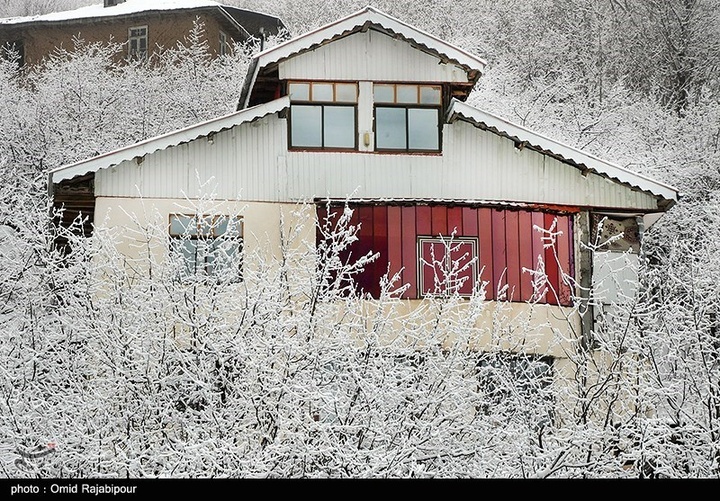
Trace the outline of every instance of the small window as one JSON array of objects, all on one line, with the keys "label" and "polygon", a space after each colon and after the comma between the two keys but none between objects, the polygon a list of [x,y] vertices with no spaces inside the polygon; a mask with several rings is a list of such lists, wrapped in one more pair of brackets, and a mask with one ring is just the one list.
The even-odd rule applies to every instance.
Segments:
[{"label": "small window", "polygon": [[293,82],[288,85],[288,93],[291,99],[290,120],[290,147],[309,149],[332,149],[349,150],[357,148],[357,83],[309,82]]},{"label": "small window", "polygon": [[374,89],[376,150],[419,151],[440,151],[441,111],[441,87],[433,85],[375,84]]},{"label": "small window", "polygon": [[170,216],[169,229],[171,240],[170,250],[172,258],[178,260],[180,278],[187,279],[194,277],[217,277],[233,281],[242,280],[243,221],[240,217],[220,216],[198,216],[175,214]]},{"label": "small window", "polygon": [[146,25],[141,27],[131,27],[128,31],[128,54],[131,59],[136,59],[143,60],[147,59],[148,51],[148,29]]},{"label": "small window", "polygon": [[478,274],[478,239],[474,237],[457,237],[453,238],[431,237],[420,236],[418,240],[419,266],[419,289],[422,296],[433,295],[447,295],[458,294],[462,296],[470,296],[474,291]]},{"label": "small window", "polygon": [[227,35],[221,31],[219,33],[219,45],[218,56],[224,56],[230,53],[228,39]]}]

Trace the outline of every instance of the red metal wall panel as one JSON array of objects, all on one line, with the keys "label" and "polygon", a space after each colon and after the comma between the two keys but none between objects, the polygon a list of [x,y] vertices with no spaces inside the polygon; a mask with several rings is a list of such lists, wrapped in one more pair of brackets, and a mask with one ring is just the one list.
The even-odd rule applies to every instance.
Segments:
[{"label": "red metal wall panel", "polygon": [[491,211],[492,217],[492,250],[493,248],[492,274],[493,278],[490,287],[493,287],[496,292],[496,298],[506,300],[508,295],[504,291],[507,284],[507,254],[505,224],[506,211],[494,209]]},{"label": "red metal wall panel", "polygon": [[[389,280],[396,274],[400,272],[403,264],[402,253],[402,209],[398,206],[389,206],[387,209],[387,240],[389,271]],[[402,286],[405,282],[400,280],[391,287],[394,289]]]},{"label": "red metal wall panel", "polygon": [[432,206],[432,220],[431,235],[436,236],[440,235],[445,236],[449,236],[447,221],[447,207],[438,205],[434,205],[436,206]]},{"label": "red metal wall panel", "polygon": [[[357,254],[352,253],[352,259],[356,260],[366,255],[371,252],[381,252],[373,248],[373,233],[374,229],[373,210],[373,206],[362,206],[355,209],[355,212],[359,215],[360,227],[358,234],[359,239],[356,243],[355,247]],[[367,265],[364,273],[360,273],[355,277],[360,290],[377,296],[379,278],[376,274],[376,263],[374,262]],[[381,249],[386,253],[387,249]]]},{"label": "red metal wall panel", "polygon": [[508,295],[508,300],[518,301],[521,297],[520,286],[521,269],[520,264],[519,231],[519,213],[516,211],[506,211],[506,223],[505,227],[506,231],[506,253],[507,259],[506,263],[507,271]]},{"label": "red metal wall panel", "polygon": [[547,303],[552,304],[558,304],[559,290],[559,274],[557,258],[557,244],[555,234],[557,231],[555,214],[544,214],[544,226],[548,233],[546,234],[545,249],[545,260],[546,272],[550,289],[546,298]]},{"label": "red metal wall panel", "polygon": [[418,236],[426,235],[427,236],[432,236],[432,210],[430,206],[425,205],[421,205],[416,207],[416,216],[415,220],[416,234]]},{"label": "red metal wall panel", "polygon": [[494,283],[493,268],[493,246],[492,223],[492,209],[488,208],[478,208],[477,213],[478,227],[481,280],[487,284],[486,289],[486,298],[489,300],[495,299],[497,289]]},{"label": "red metal wall panel", "polygon": [[417,248],[416,240],[418,232],[417,227],[417,211],[415,206],[406,206],[402,208],[402,251],[403,281],[410,286],[403,295],[404,298],[413,298],[417,297]]},{"label": "red metal wall panel", "polygon": [[449,207],[447,210],[447,235],[452,235],[454,231],[457,236],[465,235],[468,236],[477,236],[475,235],[470,235],[463,230],[463,211],[462,207]]},{"label": "red metal wall panel", "polygon": [[[537,272],[541,271],[540,264],[542,262],[542,270],[544,274],[545,261],[544,238],[545,234],[543,230],[545,226],[544,219],[544,214],[541,212],[532,212],[531,216],[532,222],[532,233],[533,265],[532,269]],[[539,286],[540,280],[537,276],[533,276],[533,281],[536,284],[533,290],[533,301],[537,301],[544,302],[547,292],[547,287],[544,285]]]},{"label": "red metal wall panel", "polygon": [[533,255],[533,237],[532,214],[528,211],[519,211],[518,231],[521,275],[520,280],[520,294],[519,299],[526,302],[532,298],[532,275],[528,270],[534,270]]},{"label": "red metal wall panel", "polygon": [[[567,305],[571,303],[571,290],[562,280],[562,271],[572,275],[574,271],[572,233],[572,216],[538,211],[430,205],[396,206],[360,204],[354,207],[353,224],[361,224],[358,240],[343,257],[355,260],[371,251],[380,255],[356,280],[357,287],[376,297],[380,294],[380,280],[388,271],[392,274],[402,270],[399,286],[409,284],[403,298],[417,298],[419,293],[418,275],[422,272],[427,292],[434,288],[434,275],[439,272],[431,267],[420,268],[420,260],[423,251],[427,260],[430,247],[438,253],[444,253],[443,242],[427,243],[425,252],[418,245],[418,237],[447,238],[456,228],[458,240],[453,244],[459,247],[453,254],[453,260],[460,259],[467,252],[478,258],[475,273],[462,289],[461,294],[469,294],[476,279],[489,282],[486,292],[486,299],[495,299],[498,288],[509,287],[506,299],[514,301],[538,300],[546,303]],[[539,297],[534,295],[532,270],[538,270],[538,259],[543,259],[547,283],[550,287],[547,295]],[[325,217],[325,208],[318,205],[317,213],[319,221]],[[475,244],[461,240],[473,237],[477,239]],[[342,213],[343,208],[339,207],[332,211]],[[548,231],[552,231],[554,239],[550,237]],[[537,231],[536,226],[546,231]],[[318,230],[318,239],[323,237]]]},{"label": "red metal wall panel", "polygon": [[565,244],[570,241],[571,236],[570,229],[570,216],[557,216],[558,225],[557,229],[559,234],[557,240],[557,253],[559,268],[559,294],[560,304],[565,305],[571,304],[571,289],[566,279],[563,279],[563,275],[570,276],[571,270],[570,246]]}]

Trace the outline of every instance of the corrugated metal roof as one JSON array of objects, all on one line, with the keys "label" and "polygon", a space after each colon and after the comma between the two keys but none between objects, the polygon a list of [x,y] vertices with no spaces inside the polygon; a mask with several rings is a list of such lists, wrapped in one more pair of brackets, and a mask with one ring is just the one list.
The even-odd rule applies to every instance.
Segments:
[{"label": "corrugated metal roof", "polygon": [[248,122],[258,119],[270,114],[276,113],[290,106],[289,97],[284,97],[279,99],[218,118],[197,124],[190,127],[159,136],[101,155],[79,162],[61,167],[50,171],[51,182],[55,183],[102,169],[111,167],[125,161],[184,143]]},{"label": "corrugated metal roof", "polygon": [[539,134],[521,126],[457,100],[453,100],[448,111],[447,120],[449,124],[459,119],[467,121],[480,128],[508,138],[518,143],[534,149],[581,169],[596,173],[610,179],[650,193],[675,203],[679,198],[679,193],[677,189],[594,156],[585,152]]},{"label": "corrugated metal roof", "polygon": [[361,10],[339,20],[309,32],[261,52],[256,55],[250,68],[243,91],[239,107],[244,107],[248,105],[252,89],[260,69],[293,55],[313,48],[340,36],[372,26],[378,27],[391,32],[408,41],[442,58],[453,62],[465,68],[467,72],[474,71],[481,74],[486,65],[486,61],[466,51],[444,41],[428,33],[405,23],[372,7],[368,6]]}]

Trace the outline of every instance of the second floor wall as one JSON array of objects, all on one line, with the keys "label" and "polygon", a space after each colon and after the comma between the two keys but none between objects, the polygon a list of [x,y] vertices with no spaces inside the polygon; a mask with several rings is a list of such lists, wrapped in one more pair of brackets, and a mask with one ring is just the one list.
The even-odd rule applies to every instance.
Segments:
[{"label": "second floor wall", "polygon": [[95,178],[95,196],[137,196],[173,198],[210,191],[220,198],[256,201],[296,201],[328,198],[498,201],[518,203],[601,207],[648,211],[657,211],[657,199],[651,194],[619,184],[594,173],[587,173],[529,148],[518,149],[512,140],[481,130],[466,122],[460,121],[443,125],[443,150],[437,155],[377,152],[339,152],[293,151],[288,149],[288,121],[277,114],[272,115],[169,148],[98,171]]}]

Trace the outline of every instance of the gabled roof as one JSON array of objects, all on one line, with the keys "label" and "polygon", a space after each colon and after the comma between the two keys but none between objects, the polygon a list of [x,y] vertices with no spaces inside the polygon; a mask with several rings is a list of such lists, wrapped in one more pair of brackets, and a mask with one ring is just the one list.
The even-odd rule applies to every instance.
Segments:
[{"label": "gabled roof", "polygon": [[650,193],[657,197],[661,197],[666,200],[668,208],[679,199],[679,193],[677,189],[599,158],[587,153],[544,136],[492,114],[457,100],[453,100],[447,114],[447,122],[451,123],[457,120],[466,121],[481,129],[486,130],[507,138],[522,146],[527,147],[579,168],[585,173],[595,173],[609,179]]},{"label": "gabled roof", "polygon": [[144,156],[153,152],[182,144],[244,123],[251,122],[289,107],[289,97],[284,97],[274,101],[250,108],[149,139],[114,151],[72,164],[60,167],[49,172],[51,183],[56,183],[120,164],[121,162]]},{"label": "gabled roof", "polygon": [[391,34],[396,37],[405,40],[419,49],[437,57],[444,62],[455,64],[461,67],[468,73],[470,81],[474,84],[486,67],[486,61],[415,27],[401,21],[372,7],[368,6],[351,15],[299,36],[257,54],[252,61],[244,86],[238,107],[240,109],[248,106],[252,89],[261,69],[295,55],[312,50],[326,43],[372,27]]}]

